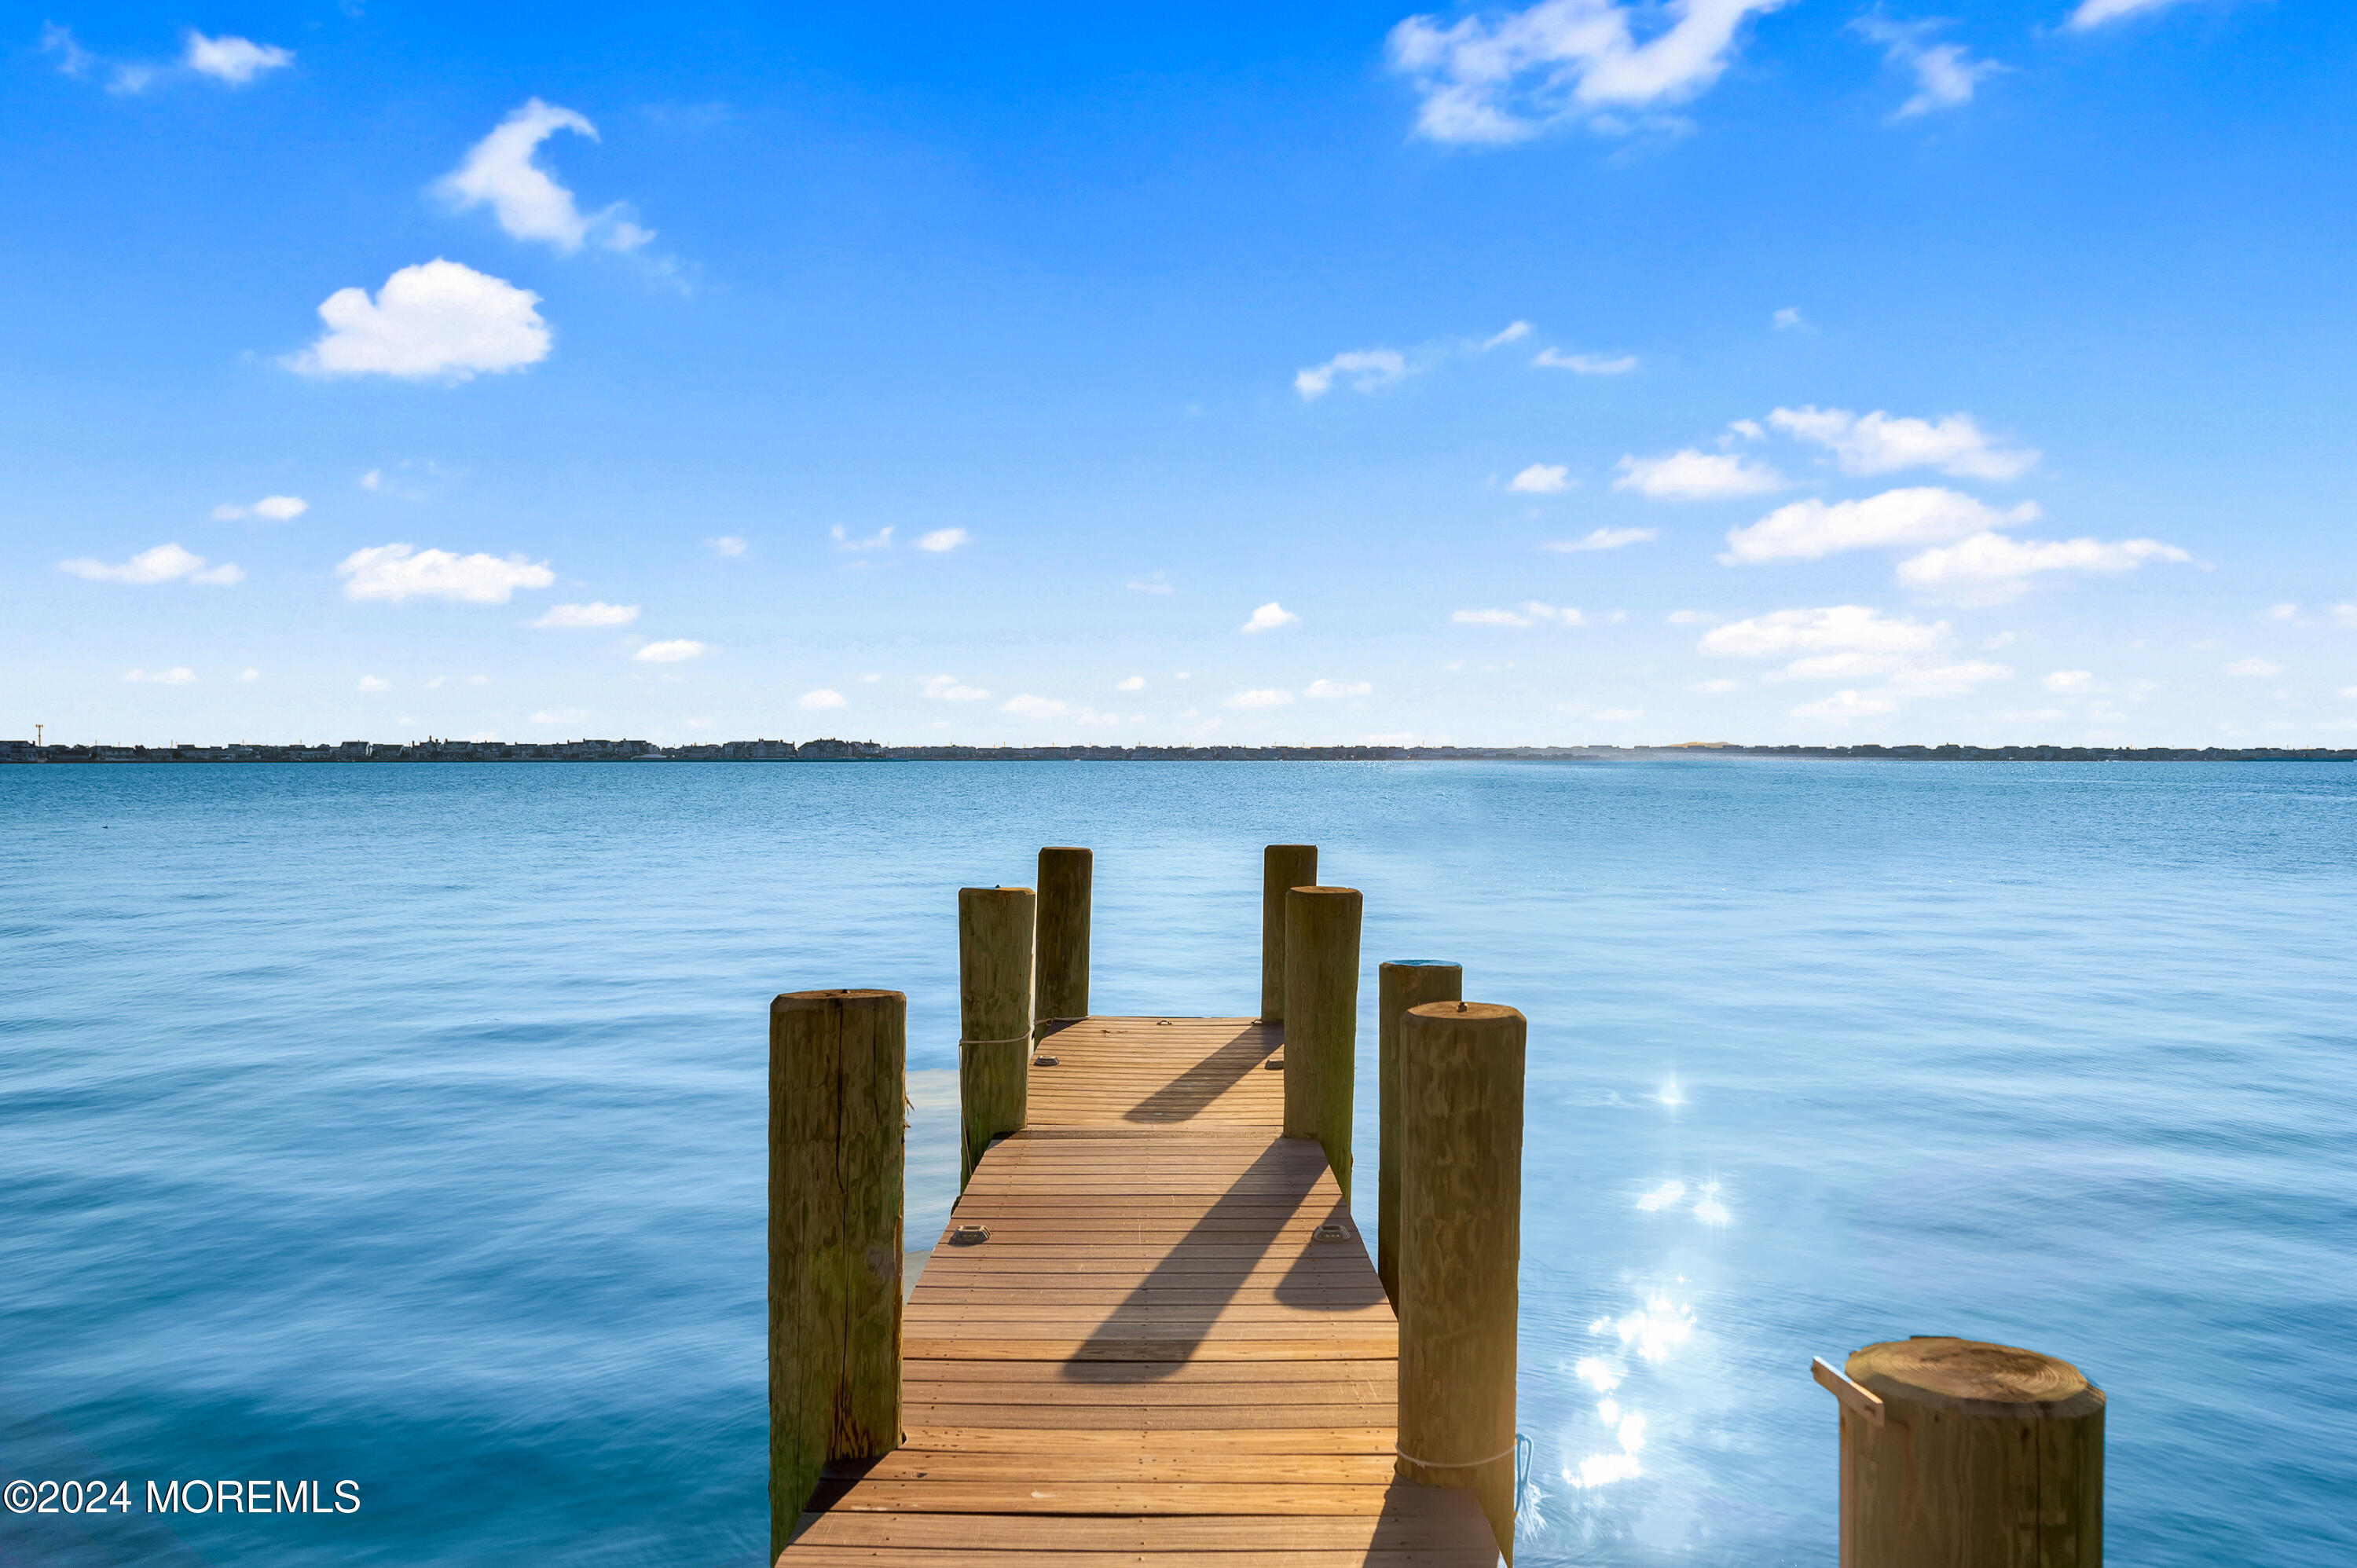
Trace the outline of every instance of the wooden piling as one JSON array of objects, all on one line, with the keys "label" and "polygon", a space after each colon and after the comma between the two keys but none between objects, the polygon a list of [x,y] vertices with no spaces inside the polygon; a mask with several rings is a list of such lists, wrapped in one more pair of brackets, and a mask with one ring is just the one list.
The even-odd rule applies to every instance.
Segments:
[{"label": "wooden piling", "polygon": [[962,1126],[961,1192],[993,1137],[1020,1130],[1027,1121],[1028,1060],[1032,1043],[1034,938],[1038,897],[1030,887],[963,887],[959,893],[959,940],[961,1011],[960,1076]]},{"label": "wooden piling", "polygon": [[1286,894],[1285,1019],[1285,1136],[1318,1138],[1346,1203],[1351,1188],[1351,1134],[1360,939],[1363,897],[1351,888],[1297,886]]},{"label": "wooden piling", "polygon": [[1514,1394],[1525,1019],[1512,1007],[1461,1002],[1416,1004],[1403,1015],[1399,1037],[1402,1147],[1397,1476],[1410,1482],[1474,1491],[1507,1562],[1512,1558],[1515,1455]]},{"label": "wooden piling", "polygon": [[1263,954],[1260,1021],[1282,1022],[1286,1005],[1286,895],[1293,887],[1317,885],[1317,846],[1305,844],[1272,844],[1265,847],[1264,861]]},{"label": "wooden piling", "polygon": [[827,1462],[884,1455],[900,1442],[906,997],[892,991],[838,990],[784,993],[774,998],[770,1016],[769,1308],[771,1559],[783,1549]]},{"label": "wooden piling", "polygon": [[1039,896],[1034,1001],[1037,1022],[1078,1020],[1088,1015],[1092,868],[1092,851],[1079,847],[1044,847],[1039,852],[1038,884]]},{"label": "wooden piling", "polygon": [[2101,1568],[2104,1394],[2071,1364],[2030,1350],[1943,1336],[1867,1345],[1846,1358],[1847,1391],[1820,1373],[1841,1398],[1841,1565],[1850,1568]]},{"label": "wooden piling", "polygon": [[1401,1017],[1409,1008],[1428,1003],[1461,1000],[1462,969],[1458,965],[1439,961],[1389,961],[1379,965],[1379,1160],[1377,1271],[1395,1311],[1399,1301],[1398,1261],[1401,1140],[1400,1126],[1401,1089],[1398,1058],[1398,1036]]}]

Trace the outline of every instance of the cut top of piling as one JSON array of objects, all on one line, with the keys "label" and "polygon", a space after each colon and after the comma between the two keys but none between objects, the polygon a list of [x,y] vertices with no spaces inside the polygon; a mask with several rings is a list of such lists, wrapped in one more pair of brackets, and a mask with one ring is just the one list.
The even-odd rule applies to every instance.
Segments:
[{"label": "cut top of piling", "polygon": [[1950,1409],[1964,1414],[2033,1419],[2071,1419],[2102,1407],[2105,1395],[2072,1364],[2029,1349],[1947,1337],[1921,1337],[1866,1346],[1846,1359],[1847,1376],[1883,1399],[1931,1409]]}]

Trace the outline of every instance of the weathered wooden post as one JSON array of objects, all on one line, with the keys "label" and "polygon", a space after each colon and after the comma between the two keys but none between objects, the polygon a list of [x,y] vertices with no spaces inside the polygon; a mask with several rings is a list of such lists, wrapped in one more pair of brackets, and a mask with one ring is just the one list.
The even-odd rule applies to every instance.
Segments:
[{"label": "weathered wooden post", "polygon": [[1284,1135],[1318,1138],[1346,1203],[1351,1187],[1351,1134],[1361,894],[1351,888],[1296,886],[1286,894]]},{"label": "weathered wooden post", "polygon": [[1461,1002],[1416,1004],[1403,1016],[1400,1036],[1402,1158],[1397,1474],[1404,1481],[1475,1491],[1502,1554],[1512,1563],[1514,1519],[1516,1319],[1525,1019],[1512,1007]]},{"label": "weathered wooden post", "polygon": [[769,1309],[771,1560],[782,1550],[827,1461],[880,1455],[898,1446],[901,1434],[901,1294],[906,1002],[899,991],[834,990],[780,994],[770,1013]]},{"label": "weathered wooden post", "polygon": [[1293,887],[1317,884],[1317,846],[1302,844],[1273,844],[1265,847],[1264,864],[1263,955],[1260,1019],[1264,1022],[1280,1022],[1286,1015],[1286,893]]},{"label": "weathered wooden post", "polygon": [[1843,1373],[1819,1359],[1814,1376],[1840,1400],[1841,1568],[2101,1568],[2104,1394],[2070,1363],[2021,1348],[1942,1336],[1871,1344],[1848,1356]]},{"label": "weathered wooden post", "polygon": [[1030,887],[963,887],[958,894],[961,1008],[960,1073],[963,1138],[961,1192],[993,1137],[1022,1129],[1027,1121],[1028,1058],[1032,1041],[1033,949],[1037,897]]},{"label": "weathered wooden post", "polygon": [[1398,1263],[1401,1152],[1401,1085],[1398,1053],[1400,1020],[1409,1008],[1427,1003],[1460,1000],[1462,967],[1440,961],[1388,961],[1379,965],[1379,1161],[1377,1272],[1395,1312],[1399,1302]]},{"label": "weathered wooden post", "polygon": [[1081,1019],[1088,1015],[1092,867],[1092,851],[1077,847],[1044,847],[1039,852],[1038,880],[1039,903],[1034,1003],[1038,1024]]}]

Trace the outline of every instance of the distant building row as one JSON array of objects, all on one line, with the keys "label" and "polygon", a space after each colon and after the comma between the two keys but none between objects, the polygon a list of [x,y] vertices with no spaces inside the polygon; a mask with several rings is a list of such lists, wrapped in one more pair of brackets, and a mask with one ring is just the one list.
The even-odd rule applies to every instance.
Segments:
[{"label": "distant building row", "polygon": [[1695,753],[1938,760],[2069,760],[2110,761],[2324,759],[2357,761],[2357,750],[2318,748],[2115,748],[2041,745],[1994,747],[1958,746],[1752,746],[1716,744],[1657,747],[1573,746],[1482,747],[1420,746],[894,746],[827,738],[809,741],[754,740],[663,747],[646,741],[589,739],[555,743],[516,743],[430,739],[402,745],[364,742],[208,746],[38,746],[27,741],[0,741],[0,763],[350,762],[738,760],[1083,760],[1088,761],[1455,760],[1562,760]]}]

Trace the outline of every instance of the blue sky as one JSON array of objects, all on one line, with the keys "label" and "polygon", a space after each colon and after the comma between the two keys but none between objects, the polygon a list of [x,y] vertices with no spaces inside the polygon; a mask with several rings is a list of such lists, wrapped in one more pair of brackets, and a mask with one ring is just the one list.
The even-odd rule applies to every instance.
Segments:
[{"label": "blue sky", "polygon": [[1411,6],[444,9],[369,5],[15,11],[2,37],[0,335],[0,734],[68,740],[846,736],[909,743],[1897,741],[2348,745],[2357,730],[2357,480],[2351,468],[2357,9],[2294,0],[2058,0],[1923,10],[1814,0],[1572,1],[1417,14]]}]

